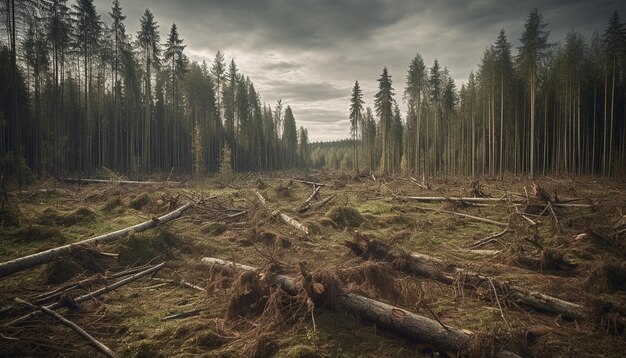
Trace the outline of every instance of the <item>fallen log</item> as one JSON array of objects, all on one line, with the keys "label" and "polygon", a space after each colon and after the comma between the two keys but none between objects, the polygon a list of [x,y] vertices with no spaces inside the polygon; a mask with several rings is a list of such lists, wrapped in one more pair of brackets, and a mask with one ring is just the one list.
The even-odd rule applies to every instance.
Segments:
[{"label": "fallen log", "polygon": [[420,210],[429,211],[440,212],[453,215],[464,217],[478,221],[484,222],[503,227],[508,227],[507,223],[495,221],[490,219],[480,217],[467,214],[460,213],[446,210],[442,209],[434,208],[418,207],[416,208]]},{"label": "fallen log", "polygon": [[[497,198],[483,197],[432,197],[410,196],[396,196],[396,199],[403,200],[408,200],[422,202],[456,202],[479,203],[497,203],[501,202],[506,203],[527,203],[527,200],[520,198],[516,199],[505,196]],[[595,206],[590,204],[580,204],[568,202],[552,202],[555,207],[576,207],[587,208]]]},{"label": "fallen log", "polygon": [[336,195],[334,194],[318,202],[309,205],[305,207],[300,207],[302,208],[298,209],[298,213],[304,213],[312,209],[323,206],[324,205],[336,197]]},{"label": "fallen log", "polygon": [[463,275],[466,279],[464,280],[466,287],[473,288],[479,285],[492,283],[502,295],[506,295],[515,302],[520,303],[544,311],[559,314],[572,319],[581,320],[589,318],[589,313],[583,306],[541,293],[532,291],[513,285],[508,282],[485,276],[475,272],[461,268],[453,264],[447,263],[442,260],[426,255],[415,253],[393,248],[387,244],[374,240],[369,240],[359,234],[355,234],[354,240],[345,242],[346,246],[352,250],[357,256],[395,263],[399,269],[408,273],[430,278],[448,284],[454,284],[454,275]]},{"label": "fallen log", "polygon": [[116,357],[115,353],[109,348],[96,339],[87,332],[77,325],[71,321],[63,317],[57,313],[48,308],[44,306],[39,307],[32,304],[19,298],[15,298],[16,302],[27,305],[32,308],[40,310],[46,314],[50,316],[62,324],[73,330],[77,333],[91,345],[99,351],[108,357]]},{"label": "fallen log", "polygon": [[163,182],[147,181],[141,181],[119,180],[101,179],[79,178],[60,178],[59,180],[66,182],[73,183],[108,183],[115,184],[138,185],[179,185],[183,183],[181,182],[167,181]]},{"label": "fallen log", "polygon": [[[112,291],[145,276],[155,273],[166,265],[165,263],[161,263],[131,276],[116,282],[110,285],[84,295],[74,298],[71,304],[76,305],[85,302],[101,295]],[[37,310],[16,319],[3,325],[4,327],[8,327],[32,318],[39,316],[42,312],[41,310]],[[56,310],[67,306],[68,302],[58,302],[44,307],[51,310]]]},{"label": "fallen log", "polygon": [[[300,231],[307,235],[309,235],[308,228],[293,218],[288,215],[283,213],[278,210],[276,210],[270,213],[274,217],[280,218],[282,221]],[[266,200],[258,191],[255,192],[261,203],[269,213],[270,210]]]},{"label": "fallen log", "polygon": [[272,213],[272,216],[280,218],[282,221],[307,235],[309,235],[309,233],[308,228],[299,222],[295,219],[284,213],[279,211],[280,210],[277,210]]},{"label": "fallen log", "polygon": [[[337,296],[337,302],[339,309],[345,311],[405,337],[412,340],[429,344],[439,350],[451,352],[457,352],[467,349],[471,338],[470,334],[455,327],[447,325],[443,326],[438,322],[429,318],[356,294],[348,293]],[[279,286],[289,294],[295,295],[303,290],[302,284],[292,277],[279,274],[274,274],[268,278],[273,285]],[[228,271],[237,270],[258,271],[258,268],[226,261],[215,258],[205,257],[202,262],[215,268]],[[517,357],[517,355],[503,350],[498,356],[503,357]]]},{"label": "fallen log", "polygon": [[0,278],[10,275],[17,272],[43,264],[51,261],[58,257],[71,254],[80,249],[84,245],[94,245],[101,243],[110,242],[125,237],[131,232],[141,232],[155,227],[180,217],[184,212],[193,205],[189,203],[169,213],[158,218],[154,218],[139,224],[123,229],[81,241],[18,258],[8,261],[0,263]]}]

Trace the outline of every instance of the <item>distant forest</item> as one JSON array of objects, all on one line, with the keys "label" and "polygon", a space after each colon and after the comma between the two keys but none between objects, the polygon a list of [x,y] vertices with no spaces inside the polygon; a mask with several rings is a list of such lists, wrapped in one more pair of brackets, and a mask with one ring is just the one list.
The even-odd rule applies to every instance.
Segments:
[{"label": "distant forest", "polygon": [[97,12],[92,0],[78,0],[71,5],[65,0],[18,1],[8,0],[0,4],[1,22],[0,37],[0,155],[3,173],[23,175],[28,170],[34,176],[68,173],[91,174],[103,166],[138,178],[159,171],[198,175],[219,170],[222,161],[235,171],[273,170],[302,166],[308,157],[306,128],[297,129],[292,109],[279,101],[272,107],[263,103],[250,78],[240,73],[234,59],[227,63],[222,53],[218,51],[212,64],[189,62],[183,40],[174,23],[162,43],[158,23],[148,8],[140,19],[140,31],[133,37],[125,31],[126,17],[118,0],[114,1],[104,18]]},{"label": "distant forest", "polygon": [[462,175],[500,177],[507,171],[516,175],[593,174],[608,176],[625,176],[626,166],[626,32],[617,12],[613,14],[602,34],[595,33],[589,40],[573,29],[560,44],[552,42],[542,15],[534,8],[527,17],[516,54],[512,53],[512,45],[503,29],[485,50],[477,70],[469,74],[469,80],[458,89],[448,69],[436,60],[428,69],[419,53],[410,62],[402,97],[409,110],[402,116],[397,102],[389,70],[385,67],[379,79],[379,90],[371,107],[364,108],[362,90],[358,82],[354,84],[349,111],[352,142],[340,141],[330,144],[311,146],[313,167],[339,169],[367,168],[385,173],[409,173],[429,176]]},{"label": "distant forest", "polygon": [[[3,173],[20,174],[29,169],[33,176],[69,173],[92,174],[102,166],[133,177],[166,172],[198,175],[215,172],[227,167],[239,172],[307,167],[341,169],[365,169],[385,173],[407,173],[429,176],[462,175],[500,177],[505,173],[534,176],[554,174],[620,176],[626,173],[626,30],[617,12],[610,16],[606,28],[588,38],[573,30],[560,42],[553,42],[543,16],[534,8],[526,19],[518,47],[514,47],[503,29],[486,49],[476,71],[470,73],[468,81],[458,88],[449,70],[437,60],[428,68],[419,53],[409,62],[406,88],[396,97],[390,70],[384,67],[372,106],[366,107],[359,81],[354,84],[349,105],[350,140],[309,145],[307,129],[296,127],[293,110],[279,101],[273,106],[263,103],[250,78],[239,72],[234,59],[228,63],[219,50],[211,64],[190,62],[185,53],[185,44],[174,23],[162,42],[158,23],[149,9],[140,18],[140,30],[134,37],[126,33],[122,6],[115,0],[104,19],[97,13],[92,0],[80,0],[70,5],[64,0],[19,1],[9,0],[1,2],[0,73],[0,155]],[[407,113],[401,113],[399,101],[406,103]]]}]

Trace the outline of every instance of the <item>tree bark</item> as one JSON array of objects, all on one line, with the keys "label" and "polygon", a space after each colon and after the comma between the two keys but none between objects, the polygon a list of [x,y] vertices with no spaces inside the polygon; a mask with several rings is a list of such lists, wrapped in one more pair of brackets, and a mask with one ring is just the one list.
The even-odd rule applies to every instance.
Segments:
[{"label": "tree bark", "polygon": [[469,288],[473,288],[481,284],[491,281],[500,292],[505,293],[514,301],[537,309],[563,315],[573,319],[580,320],[589,318],[589,314],[583,306],[556,298],[539,292],[535,292],[513,285],[508,282],[484,276],[472,271],[467,270],[433,257],[426,255],[395,249],[386,244],[373,240],[368,240],[360,236],[355,236],[355,240],[344,243],[357,255],[364,258],[372,258],[389,262],[403,262],[401,269],[409,273],[430,278],[446,284],[454,284],[454,275],[466,275],[465,285]]}]

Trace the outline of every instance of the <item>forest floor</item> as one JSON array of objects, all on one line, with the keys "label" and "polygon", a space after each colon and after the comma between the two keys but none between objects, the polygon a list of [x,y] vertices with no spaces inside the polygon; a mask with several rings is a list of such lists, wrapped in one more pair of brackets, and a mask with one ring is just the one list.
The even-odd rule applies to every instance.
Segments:
[{"label": "forest floor", "polygon": [[[72,331],[44,315],[9,327],[2,325],[33,310],[14,301],[18,297],[33,302],[39,295],[98,274],[117,272],[132,267],[166,261],[165,269],[82,304],[77,308],[58,311],[121,356],[294,357],[372,357],[445,356],[428,345],[410,341],[348,314],[318,306],[312,312],[303,300],[281,297],[272,288],[242,307],[236,306],[237,284],[225,279],[200,262],[203,257],[213,257],[267,269],[269,263],[294,277],[300,276],[300,261],[312,270],[326,270],[338,277],[344,288],[477,334],[522,356],[621,357],[626,351],[626,333],[616,317],[624,314],[626,305],[626,182],[597,178],[557,178],[481,180],[479,186],[469,178],[418,180],[404,178],[364,176],[356,179],[345,173],[280,173],[237,175],[229,179],[212,178],[175,185],[71,184],[51,180],[9,190],[0,215],[0,262],[89,238],[143,222],[190,201],[198,204],[175,221],[84,251],[0,279],[0,356],[84,356],[96,351]],[[344,242],[354,240],[354,232],[407,251],[430,255],[473,271],[584,306],[590,313],[587,320],[575,320],[513,303],[484,286],[464,290],[458,283],[451,285],[402,273],[392,265],[374,264],[354,255]],[[451,201],[425,203],[398,197],[402,196],[471,197],[476,196],[530,198],[534,182],[556,203],[571,202],[592,205],[531,212],[506,201],[479,206]],[[313,202],[336,195],[330,202],[301,214],[296,209],[312,194],[313,186],[291,178],[326,184]],[[63,294],[65,301],[113,282],[104,279],[80,285]],[[508,224],[506,233],[478,246],[478,241],[503,231],[504,227],[447,213],[439,209],[467,214]],[[307,226],[308,235],[270,214],[277,209]],[[161,321],[165,316],[199,309],[197,316]],[[267,200],[267,209],[260,202],[257,192]],[[183,280],[201,289],[178,284]]]}]

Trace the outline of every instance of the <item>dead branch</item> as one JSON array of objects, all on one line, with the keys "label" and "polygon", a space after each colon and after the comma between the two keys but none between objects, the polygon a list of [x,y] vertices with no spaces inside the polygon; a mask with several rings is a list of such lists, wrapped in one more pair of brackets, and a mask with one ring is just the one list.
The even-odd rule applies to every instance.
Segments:
[{"label": "dead branch", "polygon": [[309,205],[305,207],[300,207],[302,208],[298,209],[298,213],[304,213],[312,209],[323,206],[324,205],[336,197],[336,195],[334,194],[318,202]]},{"label": "dead branch", "polygon": [[440,212],[448,214],[455,215],[472,219],[478,221],[484,222],[503,227],[507,227],[508,225],[507,223],[495,221],[490,219],[480,217],[467,214],[460,213],[446,210],[442,209],[432,208],[421,207],[417,207],[417,209],[421,210],[428,211]]},{"label": "dead branch", "polygon": [[327,186],[326,184],[313,182],[304,180],[297,179],[293,179],[293,181],[294,181],[305,184],[315,186],[322,187]]},{"label": "dead branch", "polygon": [[199,315],[202,312],[208,310],[208,308],[201,308],[203,309],[198,309],[182,312],[175,314],[170,315],[162,318],[161,319],[160,321],[165,321],[175,319],[180,319]]},{"label": "dead branch", "polygon": [[184,280],[177,281],[175,280],[169,279],[165,279],[153,277],[152,280],[153,280],[170,284],[181,285],[179,286],[190,288],[201,292],[205,292],[206,294],[206,289],[203,288],[193,284]]},{"label": "dead branch", "polygon": [[[77,305],[114,290],[145,276],[155,273],[166,265],[165,263],[161,263],[131,276],[116,282],[110,285],[97,290],[75,298],[72,302],[73,305]],[[37,310],[5,324],[4,327],[8,327],[38,316],[43,312],[38,310]],[[43,306],[51,310],[56,310],[66,306],[68,302],[58,302],[53,305]]]},{"label": "dead branch", "polygon": [[24,304],[30,307],[35,309],[40,310],[50,316],[56,320],[60,323],[68,327],[73,330],[77,333],[91,345],[99,351],[108,357],[116,357],[115,353],[109,348],[100,342],[84,330],[74,323],[48,308],[44,306],[37,306],[30,303],[19,298],[15,298],[15,301],[21,304]]},{"label": "dead branch", "polygon": [[468,246],[468,249],[476,249],[491,242],[495,241],[495,239],[502,236],[510,230],[508,225],[503,231],[486,237]]},{"label": "dead branch", "polygon": [[68,255],[78,250],[84,245],[96,245],[100,243],[110,242],[125,237],[131,232],[141,232],[155,227],[179,217],[192,206],[191,202],[167,214],[130,227],[70,244],[33,254],[0,263],[0,278],[30,268],[49,262],[60,256]]},{"label": "dead branch", "polygon": [[307,206],[317,195],[318,197],[319,192],[321,188],[320,186],[314,186],[314,189],[311,195],[302,203],[300,207],[303,208]]}]

